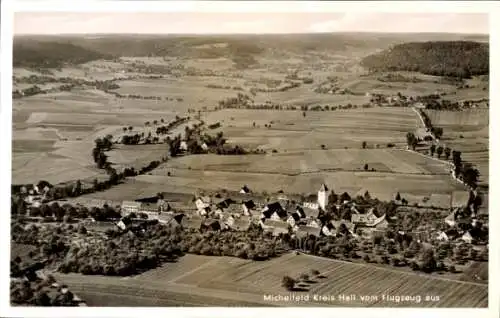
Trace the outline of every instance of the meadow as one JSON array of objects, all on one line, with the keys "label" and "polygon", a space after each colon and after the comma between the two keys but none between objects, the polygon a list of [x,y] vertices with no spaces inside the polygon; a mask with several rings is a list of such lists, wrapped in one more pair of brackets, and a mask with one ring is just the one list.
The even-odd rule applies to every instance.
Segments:
[{"label": "meadow", "polygon": [[[143,305],[150,306],[157,304],[168,306],[176,306],[190,304],[194,306],[208,306],[212,305],[239,306],[257,305],[264,306],[289,306],[404,307],[487,307],[488,301],[487,285],[464,282],[432,276],[377,267],[371,265],[351,263],[311,256],[290,253],[264,263],[225,257],[214,257],[187,255],[174,263],[168,263],[158,268],[130,278],[87,276],[83,279],[82,275],[70,274],[57,274],[57,279],[66,284],[85,299],[90,306],[108,305],[109,299],[114,297],[120,301],[133,297],[140,299]],[[311,278],[312,282],[303,284],[304,291],[293,291],[297,295],[310,295],[310,301],[306,302],[265,301],[263,295],[286,295],[290,294],[281,285],[282,278],[286,275],[297,278],[300,274],[309,272],[314,269],[318,270],[322,277],[318,278]],[[399,296],[421,296],[421,302],[404,301],[395,302],[382,299],[382,295]],[[322,301],[314,298],[313,295],[333,296],[337,299]],[[348,301],[340,299],[338,295],[357,296]],[[377,295],[378,299],[361,299],[366,295]],[[432,296],[432,300],[425,301],[425,296]]]}]

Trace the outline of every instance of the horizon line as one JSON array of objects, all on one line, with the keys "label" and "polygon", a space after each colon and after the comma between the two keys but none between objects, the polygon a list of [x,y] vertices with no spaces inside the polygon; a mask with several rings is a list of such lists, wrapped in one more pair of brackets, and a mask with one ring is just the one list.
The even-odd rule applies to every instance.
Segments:
[{"label": "horizon line", "polygon": [[202,36],[227,35],[296,35],[339,34],[381,34],[392,35],[415,34],[431,34],[454,35],[467,35],[490,36],[490,33],[481,33],[475,32],[471,33],[465,32],[394,32],[372,31],[333,31],[331,32],[299,32],[285,33],[281,32],[251,33],[244,32],[236,33],[146,33],[148,32],[140,33],[82,33],[17,33],[13,33],[13,36],[74,36],[119,35],[155,35],[157,36],[178,35],[187,36],[185,35]]}]

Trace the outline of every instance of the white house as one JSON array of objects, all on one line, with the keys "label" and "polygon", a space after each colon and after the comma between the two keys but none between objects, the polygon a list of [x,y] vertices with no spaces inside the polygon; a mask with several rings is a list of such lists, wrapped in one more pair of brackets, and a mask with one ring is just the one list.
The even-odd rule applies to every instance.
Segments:
[{"label": "white house", "polygon": [[323,183],[321,187],[318,192],[318,201],[319,207],[320,207],[324,210],[326,210],[326,207],[328,203],[328,191],[329,191],[326,185]]},{"label": "white house", "polygon": [[226,214],[222,216],[222,220],[224,224],[227,228],[232,228],[235,222],[235,218],[231,215],[228,215]]},{"label": "white house", "polygon": [[249,216],[253,214],[252,212],[256,207],[255,203],[251,200],[247,201],[244,201],[242,204],[242,206],[243,214]]},{"label": "white house", "polygon": [[127,226],[125,224],[121,219],[116,225],[121,229],[124,230],[126,230]]},{"label": "white house", "polygon": [[322,227],[321,232],[326,236],[334,236],[336,234],[335,227],[330,222]]},{"label": "white house", "polygon": [[141,203],[140,202],[130,201],[123,201],[121,205],[121,207],[122,211],[128,214],[133,213],[137,213],[139,212],[141,207]]},{"label": "white house", "polygon": [[319,204],[315,202],[304,202],[303,205],[306,209],[307,208],[315,210],[319,209]]},{"label": "white house", "polygon": [[437,240],[442,241],[448,241],[449,239],[446,233],[444,232],[440,232],[438,236],[437,235]]},{"label": "white house", "polygon": [[200,210],[204,209],[210,206],[210,198],[206,197],[200,197],[196,199],[195,204],[197,209]]},{"label": "white house", "polygon": [[240,190],[240,192],[238,193],[245,194],[250,193],[250,190],[247,185],[244,185]]},{"label": "white house", "polygon": [[468,232],[467,232],[461,237],[461,241],[462,240],[466,243],[471,244],[473,239],[470,233]]},{"label": "white house", "polygon": [[318,228],[320,227],[318,223],[315,219],[311,218],[307,223],[306,226],[311,227]]},{"label": "white house", "polygon": [[288,217],[287,222],[289,224],[293,227],[299,222],[301,218],[299,214],[295,212],[296,213],[293,213]]},{"label": "white house", "polygon": [[186,141],[181,141],[179,148],[179,149],[183,151],[187,151],[188,149],[188,147]]},{"label": "white house", "polygon": [[209,212],[210,212],[210,208],[209,207],[205,207],[207,208],[198,209],[198,214],[201,216],[208,216]]},{"label": "white house", "polygon": [[452,213],[445,218],[444,222],[450,226],[450,227],[454,227],[456,225],[455,214],[457,210],[456,208]]}]

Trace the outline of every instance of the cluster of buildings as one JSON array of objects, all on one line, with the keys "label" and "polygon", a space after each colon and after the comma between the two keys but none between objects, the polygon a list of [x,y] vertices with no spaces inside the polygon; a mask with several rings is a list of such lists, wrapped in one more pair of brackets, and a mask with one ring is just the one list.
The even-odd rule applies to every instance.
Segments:
[{"label": "cluster of buildings", "polygon": [[434,238],[438,241],[447,242],[449,241],[461,243],[473,244],[481,240],[484,232],[482,228],[482,223],[476,218],[474,213],[471,214],[469,210],[465,206],[455,208],[444,220],[446,227],[445,229],[436,233]]},{"label": "cluster of buildings", "polygon": [[[308,200],[298,203],[285,195],[281,195],[271,201],[264,203],[256,203],[252,200],[242,200],[238,202],[231,199],[213,199],[207,196],[200,196],[195,201],[197,217],[207,220],[218,220],[221,229],[245,230],[252,223],[261,227],[266,232],[270,232],[274,237],[283,234],[290,234],[298,237],[321,236],[335,236],[349,233],[356,236],[357,229],[364,229],[367,234],[376,230],[384,231],[388,225],[385,215],[376,216],[372,209],[365,213],[360,213],[356,208],[355,203],[348,200],[339,205],[349,206],[352,211],[352,220],[334,220],[326,222],[322,221],[321,212],[327,210],[330,191],[324,183],[318,191],[316,196],[310,196]],[[239,193],[248,193],[248,189],[245,185]],[[240,224],[246,224],[242,228]]]}]

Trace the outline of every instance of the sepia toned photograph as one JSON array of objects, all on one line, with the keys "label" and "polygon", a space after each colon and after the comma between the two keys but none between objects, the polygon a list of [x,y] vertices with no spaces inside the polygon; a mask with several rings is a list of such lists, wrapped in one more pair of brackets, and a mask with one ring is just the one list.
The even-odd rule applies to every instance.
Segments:
[{"label": "sepia toned photograph", "polygon": [[489,110],[490,37],[488,13],[332,12],[185,12],[13,12],[10,219],[10,307],[281,307],[488,308],[489,220]]}]

